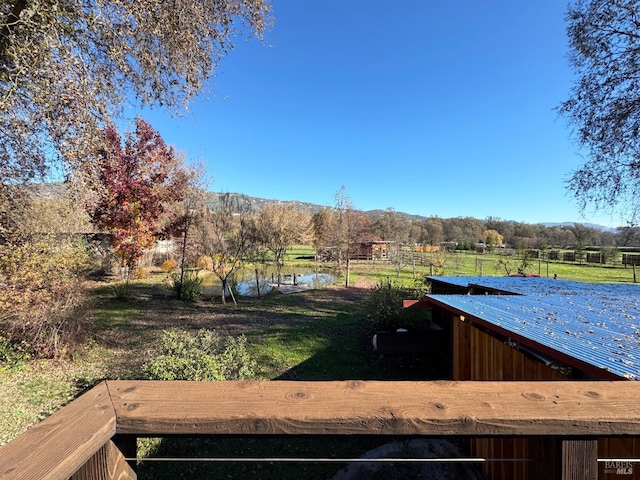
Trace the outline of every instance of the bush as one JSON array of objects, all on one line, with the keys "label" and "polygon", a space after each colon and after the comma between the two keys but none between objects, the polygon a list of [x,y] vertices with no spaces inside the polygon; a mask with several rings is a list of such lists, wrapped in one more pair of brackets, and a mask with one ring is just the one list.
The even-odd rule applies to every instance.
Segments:
[{"label": "bush", "polygon": [[215,331],[203,329],[194,334],[172,330],[163,332],[157,356],[144,367],[145,376],[150,379],[163,380],[197,380],[202,381],[247,379],[255,377],[256,364],[247,349],[247,342],[245,336],[221,338]]},{"label": "bush", "polygon": [[38,241],[0,245],[0,286],[2,286],[2,298],[0,298],[0,325],[11,338],[14,343],[22,345],[28,350],[42,357],[53,357],[64,356],[79,339],[81,316],[78,311],[83,307],[84,296],[83,279],[91,267],[90,258],[84,245],[71,239],[66,240],[54,237],[48,237]]},{"label": "bush", "polygon": [[198,258],[196,266],[201,270],[205,270],[210,271],[213,269],[213,261],[211,257],[209,256],[202,256]]},{"label": "bush", "polygon": [[19,369],[30,357],[29,353],[25,350],[25,346],[14,342],[10,339],[0,335],[0,373],[4,371]]},{"label": "bush", "polygon": [[176,269],[178,265],[176,261],[173,259],[169,259],[164,261],[161,265],[161,270],[167,273],[168,273]]},{"label": "bush", "polygon": [[113,296],[115,298],[119,300],[127,300],[131,295],[131,286],[129,282],[124,280],[121,280],[110,285],[109,290]]},{"label": "bush", "polygon": [[150,277],[150,273],[148,269],[144,267],[140,266],[137,266],[133,269],[132,274],[132,278],[139,280],[148,278]]},{"label": "bush", "polygon": [[401,327],[411,331],[424,330],[428,328],[430,320],[430,313],[422,309],[403,309],[403,300],[414,299],[421,299],[428,292],[425,284],[417,284],[412,288],[389,283],[385,285],[379,284],[373,288],[365,303],[365,309],[367,316],[372,322],[373,331],[394,331]]},{"label": "bush", "polygon": [[199,299],[201,294],[202,278],[199,277],[197,271],[188,270],[184,272],[183,282],[181,282],[179,272],[174,273],[172,276],[174,290],[178,299],[189,301],[195,301]]}]

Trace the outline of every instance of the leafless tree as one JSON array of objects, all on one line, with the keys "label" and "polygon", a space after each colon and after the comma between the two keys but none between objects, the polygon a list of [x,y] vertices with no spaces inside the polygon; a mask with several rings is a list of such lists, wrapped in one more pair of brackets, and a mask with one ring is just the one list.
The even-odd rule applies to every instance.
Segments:
[{"label": "leafless tree", "polygon": [[287,250],[295,244],[303,244],[311,239],[311,218],[308,212],[299,208],[294,204],[282,202],[268,202],[257,213],[256,222],[259,241],[268,251],[272,252],[277,271],[278,283],[281,279],[281,270],[284,263],[284,258]]},{"label": "leafless tree", "polygon": [[568,23],[567,30],[570,46],[570,63],[577,75],[577,79],[570,96],[560,107],[560,112],[567,117],[579,143],[588,154],[585,163],[574,172],[568,184],[569,191],[573,193],[584,210],[588,204],[605,211],[618,211],[627,220],[634,220],[640,212],[640,52],[640,7],[636,0],[578,0],[571,3],[566,18]]},{"label": "leafless tree", "polygon": [[211,270],[222,283],[221,301],[226,304],[226,296],[229,289],[229,280],[254,256],[257,246],[257,240],[254,215],[248,205],[238,198],[224,193],[219,199],[219,204],[216,210],[203,212],[197,224],[198,237],[203,253],[211,259]]}]

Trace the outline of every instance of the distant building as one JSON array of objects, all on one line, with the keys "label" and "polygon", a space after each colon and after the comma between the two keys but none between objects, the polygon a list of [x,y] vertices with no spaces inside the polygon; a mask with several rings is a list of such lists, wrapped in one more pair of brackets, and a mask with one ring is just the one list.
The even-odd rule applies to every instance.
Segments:
[{"label": "distant building", "polygon": [[366,242],[360,243],[351,258],[358,260],[387,260],[389,257],[389,247],[391,242],[387,241],[370,241]]}]

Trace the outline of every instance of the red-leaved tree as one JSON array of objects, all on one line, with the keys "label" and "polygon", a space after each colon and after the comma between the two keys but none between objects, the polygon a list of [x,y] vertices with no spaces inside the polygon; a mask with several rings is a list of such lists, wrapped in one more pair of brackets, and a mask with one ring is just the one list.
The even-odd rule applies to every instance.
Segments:
[{"label": "red-leaved tree", "polygon": [[107,126],[103,132],[103,141],[98,153],[100,162],[97,198],[87,209],[92,220],[98,228],[111,233],[111,243],[125,273],[125,281],[129,279],[131,272],[137,265],[146,248],[150,248],[161,233],[159,221],[171,213],[168,207],[171,203],[181,201],[190,179],[190,174],[172,148],[167,146],[157,131],[143,119],[139,117],[135,120],[135,133],[127,132],[123,143],[120,135],[113,125]]}]

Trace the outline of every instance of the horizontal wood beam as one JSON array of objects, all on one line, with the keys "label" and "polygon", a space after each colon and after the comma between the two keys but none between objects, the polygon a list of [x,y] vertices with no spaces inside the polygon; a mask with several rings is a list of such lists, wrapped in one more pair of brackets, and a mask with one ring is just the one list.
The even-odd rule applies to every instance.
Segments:
[{"label": "horizontal wood beam", "polygon": [[563,439],[564,478],[578,478],[585,469],[593,470],[596,437],[619,436],[640,436],[640,405],[637,401],[640,383],[628,381],[540,382],[398,382],[364,381],[308,382],[274,381],[234,382],[170,382],[121,380],[103,382],[0,449],[0,479],[45,479],[70,478],[75,472],[77,478],[135,478],[135,472],[126,465],[126,456],[117,444],[115,434],[163,436],[175,434],[196,435],[343,435],[508,436],[559,437]]},{"label": "horizontal wood beam", "polygon": [[361,434],[383,435],[530,436],[597,436],[640,435],[640,383],[628,381],[610,382],[601,381],[561,382],[460,382],[446,381],[424,382],[345,381],[327,382],[266,381],[228,382],[185,382],[129,381],[108,381],[117,418],[117,433],[140,435],[217,435],[240,434],[346,435]]},{"label": "horizontal wood beam", "polygon": [[116,432],[116,416],[106,383],[102,382],[54,414],[32,427],[26,432],[0,449],[0,479],[25,480],[65,479],[70,477],[111,440]]}]

